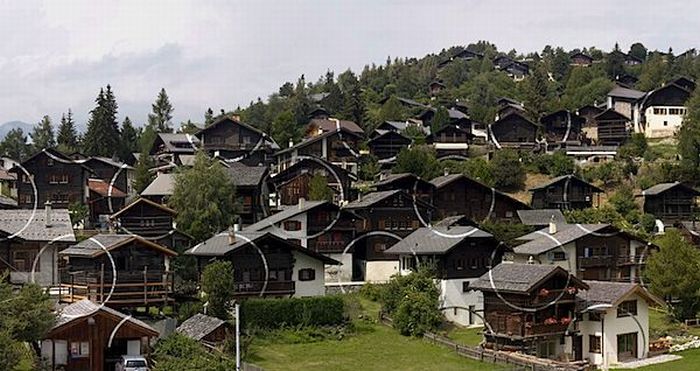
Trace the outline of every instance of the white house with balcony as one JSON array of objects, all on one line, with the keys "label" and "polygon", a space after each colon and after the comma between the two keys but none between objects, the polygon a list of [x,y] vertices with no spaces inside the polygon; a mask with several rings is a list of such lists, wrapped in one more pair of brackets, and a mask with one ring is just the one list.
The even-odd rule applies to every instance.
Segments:
[{"label": "white house with balcony", "polygon": [[642,112],[641,122],[634,127],[638,132],[642,132],[648,138],[665,138],[672,137],[680,127],[687,110],[685,104],[693,91],[674,83],[669,83],[658,89],[649,92],[641,101],[640,105]]}]

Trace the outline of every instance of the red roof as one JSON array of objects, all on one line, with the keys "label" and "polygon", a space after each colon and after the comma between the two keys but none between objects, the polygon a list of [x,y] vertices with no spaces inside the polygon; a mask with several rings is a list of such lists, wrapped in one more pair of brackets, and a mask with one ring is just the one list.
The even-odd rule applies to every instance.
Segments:
[{"label": "red roof", "polygon": [[89,183],[88,185],[90,190],[104,197],[108,197],[109,196],[117,198],[122,198],[126,197],[126,193],[114,186],[112,186],[110,192],[110,184],[100,179],[89,179]]}]

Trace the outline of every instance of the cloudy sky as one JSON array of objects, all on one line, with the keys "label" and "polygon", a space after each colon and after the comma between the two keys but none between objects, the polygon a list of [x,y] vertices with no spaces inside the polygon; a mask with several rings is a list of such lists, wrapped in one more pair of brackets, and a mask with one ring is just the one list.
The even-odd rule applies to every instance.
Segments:
[{"label": "cloudy sky", "polygon": [[632,42],[640,41],[651,49],[682,51],[697,46],[700,4],[676,0],[620,2],[606,0],[570,1],[504,1],[468,0],[444,1],[374,0],[336,1],[332,0],[284,1],[142,1],[62,1],[0,0],[0,123],[13,120],[35,123],[46,113],[57,119],[70,106],[79,122],[84,122],[100,87],[110,83],[115,90],[120,108],[120,119],[127,115],[138,123],[143,123],[159,88],[165,87],[175,108],[175,122],[191,119],[201,121],[206,107],[231,109],[274,91],[285,81],[294,81],[302,73],[314,81],[327,70],[361,69],[364,64],[385,61],[388,56],[422,56],[452,45],[463,45],[482,39],[492,41],[502,50],[537,51],[547,44],[563,46],[568,49],[592,45],[608,50],[617,40],[625,51]]}]

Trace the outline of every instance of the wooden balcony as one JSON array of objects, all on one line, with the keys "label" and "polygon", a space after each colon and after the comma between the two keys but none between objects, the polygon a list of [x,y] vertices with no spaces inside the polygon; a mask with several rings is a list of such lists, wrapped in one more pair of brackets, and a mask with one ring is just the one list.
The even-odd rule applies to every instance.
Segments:
[{"label": "wooden balcony", "polygon": [[316,241],[314,247],[316,251],[321,253],[328,252],[342,252],[348,243],[344,241]]},{"label": "wooden balcony", "polygon": [[541,324],[529,323],[525,323],[525,337],[530,336],[553,335],[565,333],[570,324],[557,323],[555,324],[547,324],[539,323]]},{"label": "wooden balcony", "polygon": [[157,233],[166,233],[173,229],[173,218],[170,216],[149,216],[145,217],[123,217],[119,218],[119,223],[120,227],[134,234],[147,235]]},{"label": "wooden balcony", "polygon": [[571,293],[568,292],[567,289],[562,289],[560,290],[549,290],[546,295],[539,294],[532,299],[531,303],[535,306],[541,306],[546,304],[555,302],[560,303],[567,302],[571,302],[575,301],[576,296],[575,292]]},{"label": "wooden balcony", "polygon": [[646,264],[646,261],[647,257],[645,256],[640,255],[638,256],[621,256],[617,257],[616,262],[617,260],[617,265],[642,265]]},{"label": "wooden balcony", "polygon": [[597,256],[583,257],[578,257],[578,268],[608,266],[614,265],[615,261],[612,255],[595,255]]},{"label": "wooden balcony", "polygon": [[165,305],[173,301],[172,297],[173,291],[173,272],[167,271],[150,271],[146,269],[142,271],[118,271],[115,282],[111,272],[95,272],[79,271],[73,272],[61,271],[61,291],[59,301],[67,303],[71,303],[86,299],[99,303],[106,302],[109,307],[129,307],[153,305]]},{"label": "wooden balcony", "polygon": [[235,289],[234,294],[236,296],[259,296],[262,292],[265,296],[276,295],[291,295],[295,293],[295,281],[267,281],[267,285],[265,285],[265,281],[248,281],[246,282],[235,282],[234,285]]}]

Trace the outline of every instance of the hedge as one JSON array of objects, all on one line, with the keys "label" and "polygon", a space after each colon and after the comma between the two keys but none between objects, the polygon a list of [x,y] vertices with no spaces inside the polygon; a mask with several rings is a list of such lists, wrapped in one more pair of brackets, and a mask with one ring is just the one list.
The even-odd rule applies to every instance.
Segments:
[{"label": "hedge", "polygon": [[339,296],[320,296],[318,297],[270,299],[249,299],[241,302],[241,323],[244,328],[273,329],[294,326],[331,326],[345,323],[344,308],[344,300]]}]

